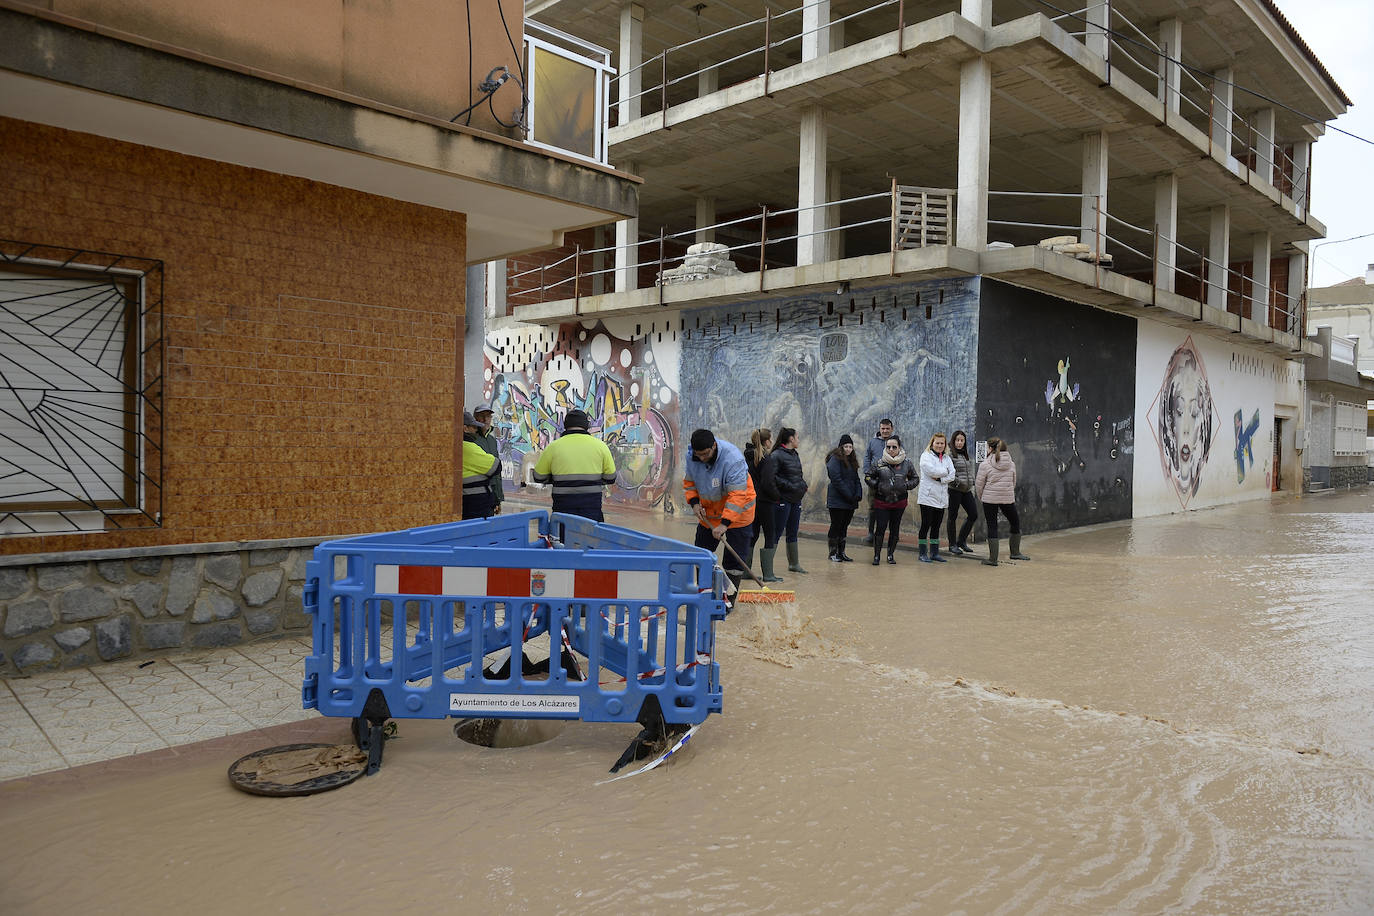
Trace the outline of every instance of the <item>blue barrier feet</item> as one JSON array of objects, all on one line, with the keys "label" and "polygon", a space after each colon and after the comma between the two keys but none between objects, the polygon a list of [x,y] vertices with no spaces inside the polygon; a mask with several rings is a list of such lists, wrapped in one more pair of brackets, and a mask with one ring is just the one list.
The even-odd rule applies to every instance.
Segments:
[{"label": "blue barrier feet", "polygon": [[666,723],[657,696],[651,695],[644,700],[637,720],[643,727],[639,734],[634,738],[609,771],[614,774],[631,762],[649,757],[662,745],[670,739],[675,739],[685,733],[690,726],[683,724]]}]

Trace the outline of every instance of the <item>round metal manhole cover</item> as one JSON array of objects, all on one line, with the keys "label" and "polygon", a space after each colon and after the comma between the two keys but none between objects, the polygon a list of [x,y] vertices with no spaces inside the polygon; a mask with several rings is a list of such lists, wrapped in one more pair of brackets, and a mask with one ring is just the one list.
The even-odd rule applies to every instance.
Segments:
[{"label": "round metal manhole cover", "polygon": [[250,794],[278,797],[310,795],[338,788],[356,780],[367,771],[367,753],[351,745],[323,744],[291,744],[264,749],[248,754],[234,762],[228,770],[228,778],[235,787]]}]

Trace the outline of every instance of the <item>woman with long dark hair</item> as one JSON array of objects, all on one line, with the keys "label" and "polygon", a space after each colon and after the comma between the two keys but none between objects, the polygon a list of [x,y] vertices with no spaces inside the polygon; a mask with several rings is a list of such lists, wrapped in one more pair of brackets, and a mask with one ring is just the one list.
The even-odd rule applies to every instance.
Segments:
[{"label": "woman with long dark hair", "polygon": [[863,496],[863,488],[860,480],[858,459],[855,455],[852,437],[847,433],[840,437],[838,445],[827,457],[826,466],[829,483],[827,494],[827,506],[831,520],[828,534],[829,558],[831,562],[853,562],[845,553],[847,529]]},{"label": "woman with long dark hair", "polygon": [[759,552],[762,581],[766,583],[784,581],[774,573],[774,560],[777,548],[778,534],[776,522],[777,508],[781,500],[775,481],[775,471],[771,456],[772,434],[768,428],[758,428],[751,433],[750,440],[743,450],[750,475],[754,483],[759,508],[756,512],[749,559],[762,534],[763,542]]},{"label": "woman with long dark hair", "polygon": [[796,429],[785,427],[779,429],[776,439],[776,446],[771,454],[771,461],[774,468],[777,487],[781,500],[778,506],[778,528],[785,536],[785,544],[789,571],[803,573],[808,572],[800,565],[798,540],[802,500],[809,488],[804,476],[800,457],[797,452],[799,441]]},{"label": "woman with long dark hair", "polygon": [[[978,512],[977,502],[973,492],[975,470],[967,448],[967,434],[962,430],[956,430],[952,435],[947,453],[955,469],[955,479],[948,484],[949,501],[947,523],[947,537],[950,554],[971,554],[967,539],[975,524]],[[965,512],[966,519],[956,538],[956,523],[960,508]]]}]

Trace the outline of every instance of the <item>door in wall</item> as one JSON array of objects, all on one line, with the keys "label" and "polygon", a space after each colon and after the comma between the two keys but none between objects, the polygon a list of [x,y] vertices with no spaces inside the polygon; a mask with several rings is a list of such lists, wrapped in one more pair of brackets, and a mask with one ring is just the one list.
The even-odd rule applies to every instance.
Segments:
[{"label": "door in wall", "polygon": [[1282,466],[1281,462],[1282,448],[1282,430],[1283,420],[1275,417],[1273,436],[1273,471],[1271,481],[1271,491],[1278,492],[1281,488],[1281,474]]}]

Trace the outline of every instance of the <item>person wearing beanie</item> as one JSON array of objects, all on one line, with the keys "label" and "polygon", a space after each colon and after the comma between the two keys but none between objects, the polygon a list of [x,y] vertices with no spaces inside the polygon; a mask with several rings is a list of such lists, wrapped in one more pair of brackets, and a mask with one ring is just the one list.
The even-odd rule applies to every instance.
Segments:
[{"label": "person wearing beanie", "polygon": [[478,422],[471,412],[465,411],[463,416],[462,483],[461,518],[465,520],[485,518],[495,514],[496,502],[493,483],[500,480],[501,464],[498,458],[484,450],[477,440]]},{"label": "person wearing beanie", "polygon": [[539,456],[532,475],[535,482],[552,485],[552,511],[581,516],[599,522],[605,521],[602,509],[603,488],[616,482],[616,469],[613,457],[605,442],[590,433],[590,419],[581,409],[571,409],[564,416],[562,436],[549,444]]},{"label": "person wearing beanie", "polygon": [[[473,415],[477,423],[475,436],[475,440],[486,452],[499,460],[499,440],[493,429],[494,407],[485,403],[474,410]],[[502,476],[498,473],[493,482],[493,492],[494,502],[493,515],[500,514],[501,504],[504,500],[504,494]]]},{"label": "person wearing beanie", "polygon": [[826,504],[830,514],[831,522],[828,534],[829,558],[831,562],[853,562],[845,553],[848,526],[863,496],[863,489],[859,472],[859,463],[854,451],[853,440],[848,433],[840,437],[837,447],[827,456],[826,468],[829,481]]},{"label": "person wearing beanie", "polygon": [[726,550],[722,566],[733,587],[731,595],[727,596],[727,611],[733,607],[733,598],[746,572],[741,565],[752,541],[752,525],[755,515],[756,495],[744,455],[731,443],[718,440],[709,429],[697,429],[690,436],[690,448],[683,484],[687,503],[694,511],[698,520],[694,542],[695,546],[715,552],[723,539],[735,553]]}]

